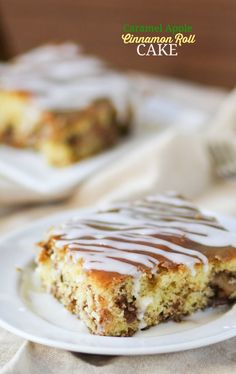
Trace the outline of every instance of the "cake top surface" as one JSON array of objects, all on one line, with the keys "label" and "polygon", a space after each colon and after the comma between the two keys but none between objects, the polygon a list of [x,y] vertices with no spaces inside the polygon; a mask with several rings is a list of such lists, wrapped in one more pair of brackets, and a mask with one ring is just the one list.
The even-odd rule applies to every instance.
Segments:
[{"label": "cake top surface", "polygon": [[20,56],[9,62],[0,64],[0,90],[3,90],[16,92],[20,91],[27,92],[31,100],[32,104],[42,110],[70,110],[83,108],[98,98],[109,98],[113,103],[118,113],[122,118],[127,116],[127,103],[130,90],[130,86],[126,77],[122,74],[107,67],[103,61],[96,57],[84,54],[80,47],[73,43],[63,43],[61,44],[49,44],[35,49]]},{"label": "cake top surface", "polygon": [[203,213],[191,203],[176,194],[170,193],[163,195],[148,196],[142,199],[118,204],[106,209],[96,211],[82,217],[75,218],[55,229],[50,234],[50,238],[56,248],[66,248],[67,255],[75,261],[82,258],[84,270],[95,270],[130,275],[134,275],[142,271],[156,272],[159,267],[173,268],[181,264],[187,266],[195,274],[195,264],[203,264],[206,269],[210,260],[217,260],[226,261],[236,256],[236,234],[227,230],[214,218]]}]

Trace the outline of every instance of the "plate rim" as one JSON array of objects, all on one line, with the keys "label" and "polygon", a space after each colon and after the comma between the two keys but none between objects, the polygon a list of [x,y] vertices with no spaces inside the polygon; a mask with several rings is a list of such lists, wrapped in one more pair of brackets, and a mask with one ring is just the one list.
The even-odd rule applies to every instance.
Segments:
[{"label": "plate rim", "polygon": [[[157,354],[172,353],[190,350],[204,347],[219,343],[228,339],[232,338],[236,336],[236,331],[232,330],[225,331],[220,334],[210,336],[206,338],[202,338],[183,343],[177,344],[171,344],[162,348],[161,346],[153,347],[139,347],[133,348],[127,347],[123,348],[113,347],[102,347],[87,345],[82,345],[57,341],[53,339],[37,337],[25,332],[22,330],[13,327],[7,323],[3,322],[0,316],[0,327],[4,328],[9,332],[22,338],[32,342],[44,345],[49,347],[61,349],[73,352],[92,354],[105,355],[116,355],[129,356],[150,355]],[[115,339],[121,339],[118,337],[112,337]],[[127,339],[131,339],[128,336]]]}]

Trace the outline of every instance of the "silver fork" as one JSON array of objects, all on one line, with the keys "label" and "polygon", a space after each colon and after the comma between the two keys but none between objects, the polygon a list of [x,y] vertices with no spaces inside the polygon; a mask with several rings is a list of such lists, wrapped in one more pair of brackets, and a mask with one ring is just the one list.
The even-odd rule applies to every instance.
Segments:
[{"label": "silver fork", "polygon": [[236,176],[236,146],[235,146],[229,142],[225,141],[223,142],[212,142],[208,144],[208,148],[214,170],[217,176],[221,178],[235,178]]}]

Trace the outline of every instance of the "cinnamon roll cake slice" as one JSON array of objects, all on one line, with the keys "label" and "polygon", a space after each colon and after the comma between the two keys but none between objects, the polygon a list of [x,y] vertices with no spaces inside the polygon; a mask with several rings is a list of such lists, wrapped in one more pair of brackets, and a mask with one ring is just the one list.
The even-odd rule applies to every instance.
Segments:
[{"label": "cinnamon roll cake slice", "polygon": [[11,147],[36,150],[52,167],[65,167],[100,153],[118,144],[131,129],[130,84],[125,75],[112,69],[95,57],[85,55],[75,43],[62,43],[42,46],[5,63],[0,64],[0,143]]},{"label": "cinnamon roll cake slice", "polygon": [[236,234],[227,230],[215,218],[205,214],[187,200],[175,194],[148,196],[139,200],[117,204],[108,209],[100,210],[72,219],[68,222],[52,229],[39,245],[41,249],[37,259],[37,271],[46,290],[51,293],[70,311],[83,321],[93,334],[109,336],[130,336],[140,329],[144,329],[170,319],[177,321],[199,309],[226,303],[233,303],[236,297]]}]

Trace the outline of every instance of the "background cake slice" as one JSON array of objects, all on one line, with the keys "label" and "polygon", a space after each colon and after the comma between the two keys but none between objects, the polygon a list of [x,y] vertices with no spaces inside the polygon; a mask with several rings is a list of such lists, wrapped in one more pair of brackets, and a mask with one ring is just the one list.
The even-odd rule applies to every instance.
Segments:
[{"label": "background cake slice", "polygon": [[99,211],[74,219],[50,231],[45,240],[40,243],[41,250],[37,260],[37,270],[47,291],[52,293],[66,308],[83,320],[91,332],[98,335],[119,336],[130,336],[140,329],[144,329],[170,319],[179,320],[194,311],[219,304],[233,302],[236,297],[236,235],[222,227],[217,220],[202,213],[193,204],[174,194],[149,196],[140,200],[117,204],[108,209]]},{"label": "background cake slice", "polygon": [[120,138],[128,131],[130,123],[129,90],[129,83],[123,75],[107,68],[103,62],[96,58],[84,55],[76,45],[67,43],[63,44],[44,46],[17,58],[9,63],[1,64],[0,71],[0,143],[16,147],[34,148],[40,151],[45,157],[49,163],[55,166],[65,166],[97,153],[117,143]]}]

